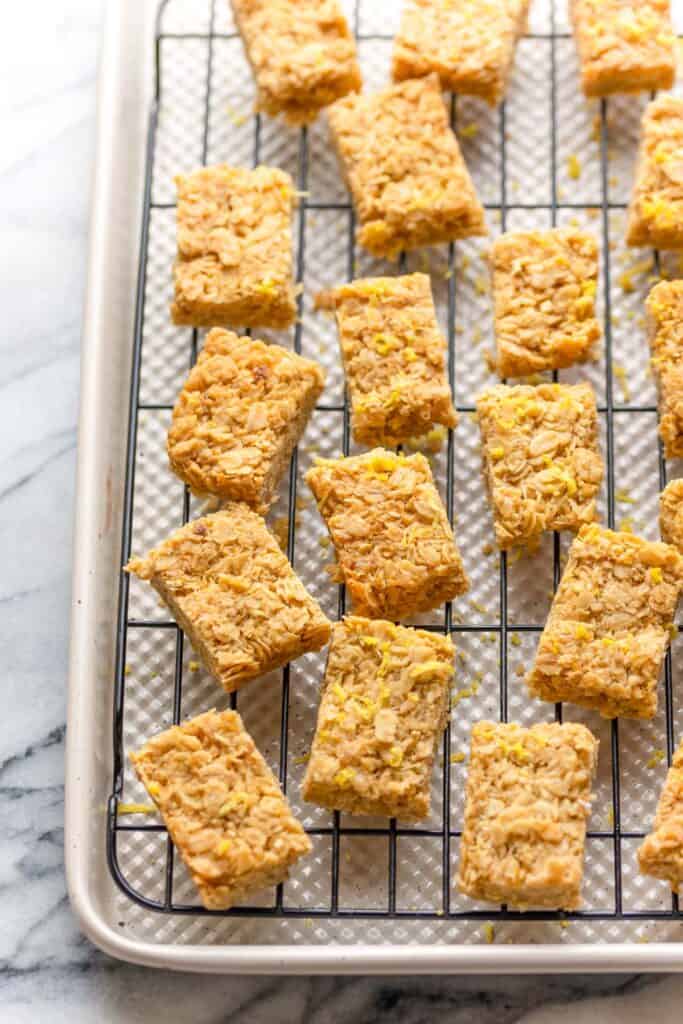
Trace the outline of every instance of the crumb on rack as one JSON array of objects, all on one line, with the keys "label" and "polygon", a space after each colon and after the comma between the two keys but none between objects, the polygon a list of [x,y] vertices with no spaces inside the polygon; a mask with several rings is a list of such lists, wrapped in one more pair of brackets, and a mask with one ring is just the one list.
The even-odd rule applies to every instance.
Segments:
[{"label": "crumb on rack", "polygon": [[654,750],[651,756],[646,763],[646,765],[649,769],[653,769],[659,765],[665,758],[665,751],[659,748]]},{"label": "crumb on rack", "polygon": [[582,170],[580,160],[576,154],[569,154],[567,161],[567,171],[570,178],[576,180],[580,178]]}]

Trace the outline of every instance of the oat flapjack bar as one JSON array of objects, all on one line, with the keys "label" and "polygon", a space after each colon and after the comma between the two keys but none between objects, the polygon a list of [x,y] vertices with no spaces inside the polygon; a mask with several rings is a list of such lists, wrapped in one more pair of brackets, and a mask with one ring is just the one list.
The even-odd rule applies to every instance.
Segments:
[{"label": "oat flapjack bar", "polygon": [[354,439],[358,444],[395,446],[427,434],[435,423],[452,428],[457,422],[446,371],[446,343],[437,324],[429,277],[421,272],[403,276],[362,279],[336,288],[324,298],[334,306],[345,374],[351,400],[351,425]]},{"label": "oat flapjack bar", "polygon": [[683,457],[683,281],[660,281],[651,291],[646,301],[648,331],[651,353],[651,363],[658,387],[659,407],[659,431],[667,458]]},{"label": "oat flapjack bar", "polygon": [[334,103],[328,111],[331,134],[359,220],[358,242],[376,257],[394,258],[401,251],[487,233],[483,209],[477,198],[456,138],[451,130],[437,75],[399,83],[373,95],[350,95]]},{"label": "oat flapjack bar", "polygon": [[208,334],[203,348],[177,400],[168,437],[168,453],[173,470],[198,496],[217,496],[221,500],[243,501],[261,511],[269,506],[324,385],[324,372],[317,364],[281,347],[215,328]]},{"label": "oat flapjack bar", "polygon": [[638,860],[640,871],[644,874],[667,881],[674,892],[683,893],[683,742],[674,755],[658,804],[653,830],[645,839],[638,851]]},{"label": "oat flapjack bar", "polygon": [[481,432],[485,479],[493,512],[496,541],[501,548],[528,543],[547,530],[576,530],[596,519],[596,500],[603,474],[603,463],[599,452],[595,395],[590,385],[543,384],[538,386],[497,386],[484,393],[477,401],[477,416]]},{"label": "oat flapjack bar", "polygon": [[130,755],[135,771],[159,809],[175,847],[188,868],[206,909],[227,909],[256,890],[285,881],[290,866],[311,850],[310,840],[294,816],[276,780],[235,711],[207,712],[179,726],[175,726],[150,739],[140,751]]},{"label": "oat flapjack bar", "polygon": [[573,229],[553,229],[540,232],[512,232],[503,234],[493,244],[490,255],[493,279],[494,317],[497,352],[497,370],[501,377],[518,377],[542,371],[563,368],[591,358],[595,344],[601,336],[595,312],[598,270],[598,246],[592,235]]},{"label": "oat flapjack bar", "polygon": [[419,453],[411,456],[399,455],[376,448],[367,454],[337,459],[320,459],[306,476],[335,546],[340,577],[347,584],[356,613],[370,617],[396,620],[433,608],[463,593],[469,585],[447,516],[435,485],[427,459]]},{"label": "oat flapjack bar", "polygon": [[449,637],[395,625],[390,622],[350,616],[334,625],[314,739],[303,785],[303,799],[331,809],[357,814],[419,819],[429,815],[430,787],[435,751],[447,721],[449,685],[454,673],[455,650]]},{"label": "oat flapjack bar", "polygon": [[436,72],[443,88],[459,94],[469,94],[481,97],[493,105],[501,100],[506,90],[512,69],[516,42],[525,30],[530,0],[408,0],[404,8],[400,28],[395,40],[392,70],[394,81],[401,81]]},{"label": "oat flapjack bar", "polygon": [[646,541],[632,534],[584,525],[574,542],[538,648],[535,663],[527,678],[530,694],[549,701],[567,701],[597,710],[605,717],[653,718],[657,708],[657,685],[673,624],[673,619],[683,581],[683,559],[672,545]]},{"label": "oat flapjack bar", "polygon": [[132,558],[125,569],[152,584],[187,636],[202,662],[227,692],[235,691],[246,682],[280,666],[306,652],[321,649],[329,639],[330,623],[301,583],[262,517],[243,504],[230,504],[223,510],[186,524],[142,558]]},{"label": "oat flapjack bar", "polygon": [[522,908],[537,907],[572,910],[579,907],[587,820],[590,813],[592,780],[597,766],[598,742],[588,729],[579,724],[537,724],[527,729],[517,725],[482,721],[473,726],[467,784],[464,828],[461,842],[458,881],[459,890],[473,898]]},{"label": "oat flapjack bar", "polygon": [[603,97],[613,93],[624,93],[671,88],[675,75],[675,37],[672,30],[669,0],[589,0],[570,0],[570,12],[580,60],[582,90],[587,97]]},{"label": "oat flapjack bar", "polygon": [[232,8],[256,82],[258,109],[273,116],[283,113],[288,123],[299,124],[313,120],[321,109],[346,94],[360,90],[362,84],[354,38],[337,0],[231,0]]},{"label": "oat flapjack bar", "polygon": [[651,246],[655,248],[677,250],[683,248],[683,100],[672,96],[662,96],[648,104],[643,116],[634,187],[628,211],[627,228],[627,244],[631,246]]},{"label": "oat flapjack bar", "polygon": [[297,316],[293,280],[291,217],[296,198],[291,177],[279,169],[263,166],[250,170],[222,165],[202,168],[188,175],[180,175],[175,178],[178,196],[177,227],[178,254],[174,268],[175,295],[171,310],[174,324],[196,326],[255,326],[279,328],[289,326]]}]

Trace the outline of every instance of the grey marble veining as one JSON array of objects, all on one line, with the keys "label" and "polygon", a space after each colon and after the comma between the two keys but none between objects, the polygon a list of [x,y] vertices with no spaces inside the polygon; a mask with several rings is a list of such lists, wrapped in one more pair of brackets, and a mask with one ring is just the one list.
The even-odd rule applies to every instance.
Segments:
[{"label": "grey marble veining", "polygon": [[0,433],[0,594],[3,727],[0,732],[0,1022],[149,1022],[211,1024],[228,1021],[240,1024],[374,1022],[532,1022],[636,1021],[645,1012],[662,1024],[681,1020],[683,979],[629,977],[354,979],[203,978],[141,969],[110,961],[80,936],[68,906],[63,873],[63,767],[66,668],[80,332],[90,180],[93,156],[96,58],[103,0],[35,0],[31,3],[4,5],[0,42],[4,147],[0,151],[0,217],[3,245],[0,387],[3,429]]}]

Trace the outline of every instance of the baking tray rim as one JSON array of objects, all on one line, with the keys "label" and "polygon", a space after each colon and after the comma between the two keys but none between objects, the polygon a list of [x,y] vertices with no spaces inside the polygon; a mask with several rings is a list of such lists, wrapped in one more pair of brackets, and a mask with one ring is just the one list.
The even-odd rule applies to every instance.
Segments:
[{"label": "baking tray rim", "polygon": [[[125,135],[136,133],[132,145],[145,147],[145,134],[133,118],[117,117],[127,58],[136,51],[130,40],[133,11],[144,9],[142,43],[145,67],[136,88],[139,108],[145,119],[152,92],[152,33],[156,0],[123,0],[105,7],[97,91],[97,126],[81,354],[81,392],[79,418],[68,684],[65,780],[65,864],[68,895],[82,932],[98,947],[112,957],[141,965],[202,973],[340,974],[519,973],[550,973],[648,971],[683,972],[683,942],[542,944],[486,945],[456,944],[381,946],[367,944],[210,946],[160,943],[131,939],[120,933],[104,912],[98,886],[115,886],[106,872],[99,883],[91,864],[93,835],[101,835],[103,857],[105,829],[93,831],[93,804],[97,790],[97,772],[107,773],[107,760],[98,763],[95,718],[98,648],[94,638],[99,627],[95,587],[109,571],[101,552],[103,503],[98,489],[103,475],[103,451],[97,417],[103,390],[109,386],[112,354],[107,305],[107,271],[115,260],[132,257],[121,250],[111,209],[115,173],[114,156]],[[113,576],[104,584],[115,588]],[[134,294],[131,289],[131,319]]]}]

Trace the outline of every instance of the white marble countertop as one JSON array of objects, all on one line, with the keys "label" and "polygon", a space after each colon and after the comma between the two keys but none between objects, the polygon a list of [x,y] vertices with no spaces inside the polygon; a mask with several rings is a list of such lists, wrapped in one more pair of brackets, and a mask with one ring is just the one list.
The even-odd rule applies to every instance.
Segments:
[{"label": "white marble countertop", "polygon": [[200,977],[147,970],[110,961],[80,936],[67,902],[63,870],[63,750],[80,326],[94,133],[96,64],[103,0],[35,0],[4,10],[0,46],[5,145],[0,152],[0,215],[4,254],[2,282],[3,331],[0,514],[3,698],[5,721],[0,740],[0,884],[2,895],[0,1022],[146,1022],[290,1022],[394,1021],[501,1022],[592,1021],[629,1023],[645,1013],[662,1024],[681,1020],[683,978],[627,977],[358,979],[293,979]]}]

